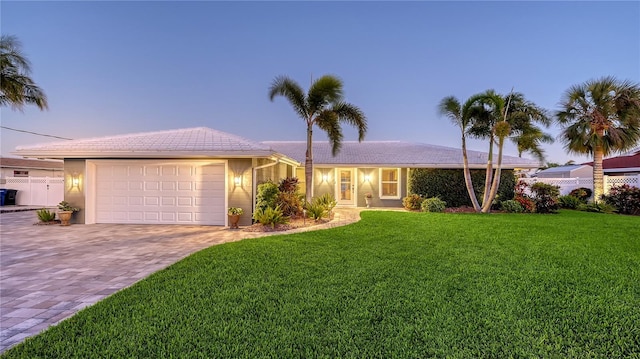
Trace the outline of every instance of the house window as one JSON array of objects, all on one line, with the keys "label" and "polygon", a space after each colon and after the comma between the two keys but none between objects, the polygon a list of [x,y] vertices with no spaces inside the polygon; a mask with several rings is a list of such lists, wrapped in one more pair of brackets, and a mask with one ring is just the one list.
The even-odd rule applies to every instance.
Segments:
[{"label": "house window", "polygon": [[380,193],[380,198],[385,199],[400,199],[400,183],[399,178],[400,170],[396,168],[397,169],[386,169],[382,168],[384,169],[380,169],[379,183]]},{"label": "house window", "polygon": [[13,173],[14,173],[14,177],[27,177],[29,176],[29,172],[28,171],[24,171],[14,170]]}]

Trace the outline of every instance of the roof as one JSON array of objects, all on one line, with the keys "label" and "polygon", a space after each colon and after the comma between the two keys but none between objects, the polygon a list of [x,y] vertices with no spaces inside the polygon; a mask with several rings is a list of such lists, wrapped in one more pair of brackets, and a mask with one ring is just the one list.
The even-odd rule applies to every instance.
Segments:
[{"label": "roof", "polygon": [[540,173],[544,172],[545,173],[553,173],[568,172],[586,167],[591,167],[590,165],[586,164],[575,164],[573,165],[568,165],[552,167],[539,172]]},{"label": "roof", "polygon": [[[331,148],[328,141],[315,141],[313,145],[313,165],[354,166],[362,167],[367,166],[378,167],[382,166],[395,167],[426,168],[462,168],[462,149],[427,144],[398,141],[343,141],[341,150],[334,158],[331,154]],[[264,144],[283,154],[303,163],[305,163],[306,141],[265,141]],[[503,155],[503,168],[538,168],[541,164],[535,160]],[[487,161],[487,153],[469,150],[467,151],[470,168],[485,168]]]},{"label": "roof", "polygon": [[258,157],[279,156],[269,146],[234,135],[204,127],[192,128],[130,134],[55,142],[30,146],[18,146],[12,154],[28,157],[51,158],[104,158],[108,157],[129,158],[159,157],[166,158],[203,157]]},{"label": "roof", "polygon": [[29,159],[16,158],[6,157],[0,157],[0,167],[7,168],[39,169],[52,170],[63,170],[64,166],[62,161],[47,160]]},{"label": "roof", "polygon": [[[640,167],[640,148],[637,152],[628,154],[615,157],[609,158],[603,160],[603,169],[623,169],[638,170]],[[594,162],[588,162],[587,164],[592,165]]]}]

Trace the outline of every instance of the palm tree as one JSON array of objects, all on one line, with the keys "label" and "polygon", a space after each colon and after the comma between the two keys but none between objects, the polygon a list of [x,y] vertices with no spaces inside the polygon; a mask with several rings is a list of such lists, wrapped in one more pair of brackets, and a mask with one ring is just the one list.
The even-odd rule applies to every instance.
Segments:
[{"label": "palm tree", "polygon": [[283,96],[288,100],[298,115],[305,121],[307,128],[307,146],[305,160],[306,201],[311,201],[313,164],[312,145],[313,140],[312,136],[314,125],[327,133],[332,149],[332,155],[336,156],[341,147],[343,137],[341,124],[346,123],[357,128],[359,135],[359,141],[363,141],[367,128],[367,123],[365,115],[358,107],[343,101],[343,82],[338,78],[331,75],[325,75],[313,81],[306,95],[298,83],[286,76],[279,76],[274,79],[269,90],[269,97],[272,102],[276,96]]},{"label": "palm tree", "polygon": [[465,102],[462,106],[456,97],[452,96],[449,96],[442,99],[439,105],[439,113],[444,116],[448,117],[454,124],[460,128],[461,132],[461,137],[463,161],[463,170],[466,188],[472,204],[476,212],[480,212],[481,208],[474,190],[468,163],[468,158],[466,144],[466,135],[471,125],[470,110],[473,103],[473,98]]},{"label": "palm tree", "polygon": [[30,104],[35,105],[42,110],[48,108],[46,96],[42,90],[34,82],[29,76],[30,72],[30,63],[26,57],[21,53],[21,44],[15,36],[3,35],[0,38],[0,106],[10,106],[15,109],[22,110],[25,104]]},{"label": "palm tree", "polygon": [[[509,139],[517,145],[520,151],[528,151],[542,159],[543,151],[540,147],[540,142],[552,140],[550,136],[544,133],[536,124],[540,124],[547,127],[552,123],[545,110],[525,99],[523,94],[513,92],[506,96],[502,96],[491,90],[482,93],[474,96],[469,100],[473,102],[470,110],[472,123],[468,132],[477,138],[484,138],[489,140],[489,150],[484,191],[481,212],[488,212],[497,193],[500,181],[503,151],[505,140]],[[498,149],[498,155],[495,173],[493,173],[493,149],[495,143]]]},{"label": "palm tree", "polygon": [[572,86],[564,94],[561,101],[561,110],[556,113],[556,119],[563,128],[560,137],[569,153],[582,154],[589,154],[593,156],[593,162],[594,200],[599,200],[604,193],[604,183],[602,162],[604,156],[634,148],[640,140],[640,85],[627,81],[620,81],[614,77],[609,76]]}]

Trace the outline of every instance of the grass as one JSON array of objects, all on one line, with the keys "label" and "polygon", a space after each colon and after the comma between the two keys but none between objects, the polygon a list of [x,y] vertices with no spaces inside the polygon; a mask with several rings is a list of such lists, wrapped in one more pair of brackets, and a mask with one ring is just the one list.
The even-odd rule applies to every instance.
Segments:
[{"label": "grass", "polygon": [[479,357],[621,358],[640,357],[640,218],[635,217],[564,211],[557,215],[496,214],[492,215],[385,212],[364,212],[359,223],[329,230],[249,240],[207,248],[86,309],[57,326],[7,351],[2,358],[63,358],[132,357],[144,358],[304,357],[411,358],[442,357],[460,358]]}]

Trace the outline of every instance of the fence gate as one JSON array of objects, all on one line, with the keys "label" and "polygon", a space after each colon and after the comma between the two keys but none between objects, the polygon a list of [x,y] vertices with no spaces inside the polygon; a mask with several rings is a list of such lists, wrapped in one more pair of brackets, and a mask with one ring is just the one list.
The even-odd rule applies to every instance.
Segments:
[{"label": "fence gate", "polygon": [[12,189],[17,190],[16,205],[49,206],[55,206],[64,199],[64,177],[7,177],[5,185],[6,189]]}]

